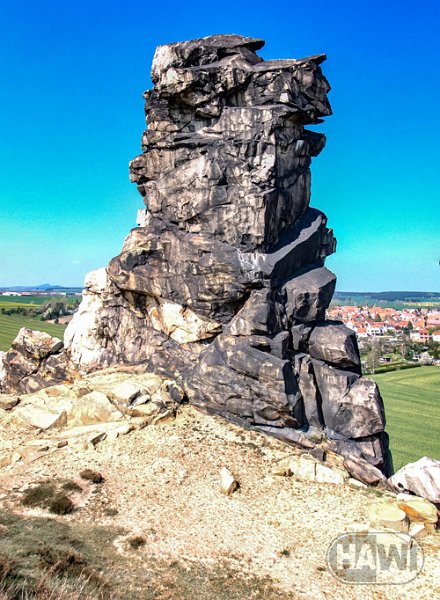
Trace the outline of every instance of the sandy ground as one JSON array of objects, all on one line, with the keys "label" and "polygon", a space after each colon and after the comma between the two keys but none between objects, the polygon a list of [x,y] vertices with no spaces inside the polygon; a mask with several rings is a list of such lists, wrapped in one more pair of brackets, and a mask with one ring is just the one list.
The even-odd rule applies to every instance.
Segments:
[{"label": "sandy ground", "polygon": [[[326,565],[326,550],[335,537],[352,529],[353,524],[365,522],[367,505],[378,498],[370,490],[301,481],[292,477],[271,476],[272,464],[291,453],[285,445],[265,435],[235,427],[216,417],[206,416],[185,405],[174,421],[136,431],[111,441],[106,440],[97,445],[95,450],[82,451],[62,448],[27,465],[18,464],[0,470],[0,508],[31,515],[36,514],[17,504],[17,493],[33,482],[59,477],[77,479],[82,468],[93,468],[104,474],[105,480],[98,494],[90,494],[81,507],[70,515],[55,518],[74,527],[86,524],[122,529],[125,533],[114,544],[114,555],[125,553],[123,539],[132,534],[144,536],[146,543],[136,556],[136,568],[151,565],[154,558],[164,561],[203,566],[228,565],[238,572],[270,579],[275,585],[268,598],[358,599],[381,598],[429,599],[440,597],[440,532],[421,541],[425,556],[424,570],[413,582],[403,585],[358,586],[341,583],[333,577]],[[1,449],[9,449],[36,433],[15,429],[10,423],[10,413],[0,412]],[[240,489],[228,498],[219,491],[219,469],[226,465],[240,482]],[[180,599],[179,591],[170,596],[156,596]],[[205,596],[202,588],[197,596],[202,600]]]}]

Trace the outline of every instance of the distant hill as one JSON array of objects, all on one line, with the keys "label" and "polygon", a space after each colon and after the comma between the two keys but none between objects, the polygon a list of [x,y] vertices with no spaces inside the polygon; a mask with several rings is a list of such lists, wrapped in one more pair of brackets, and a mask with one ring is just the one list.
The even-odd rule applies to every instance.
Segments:
[{"label": "distant hill", "polygon": [[53,285],[47,283],[35,286],[34,290],[48,290],[59,289],[63,289],[63,286],[57,285]]},{"label": "distant hill", "polygon": [[36,292],[59,291],[64,291],[81,290],[81,288],[77,287],[62,286],[58,285],[54,285],[47,283],[34,286],[18,286],[0,287],[0,292],[30,292],[34,291]]},{"label": "distant hill", "polygon": [[360,298],[372,300],[391,302],[401,301],[402,302],[430,301],[438,301],[440,298],[440,293],[438,292],[399,291],[373,292],[350,292],[336,291],[334,295],[334,299],[346,300],[350,298],[355,299]]}]

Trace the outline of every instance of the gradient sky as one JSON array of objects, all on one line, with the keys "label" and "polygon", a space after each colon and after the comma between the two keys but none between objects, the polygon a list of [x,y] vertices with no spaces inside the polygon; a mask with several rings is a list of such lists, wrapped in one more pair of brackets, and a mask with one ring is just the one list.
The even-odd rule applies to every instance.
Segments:
[{"label": "gradient sky", "polygon": [[128,161],[138,153],[144,124],[142,92],[150,86],[149,70],[156,45],[219,33],[234,33],[265,38],[267,46],[259,53],[265,58],[297,58],[323,52],[329,57],[322,67],[333,88],[330,94],[334,115],[316,129],[328,135],[327,147],[312,165],[312,205],[325,211],[338,239],[338,251],[326,264],[337,273],[339,291],[419,290],[440,291],[440,213],[439,208],[440,148],[440,60],[439,51],[440,10],[438,1],[381,0],[237,1],[205,2],[81,0],[0,0],[0,206],[0,286],[49,283],[80,286],[86,272],[105,265],[119,250],[143,202],[128,178]]}]

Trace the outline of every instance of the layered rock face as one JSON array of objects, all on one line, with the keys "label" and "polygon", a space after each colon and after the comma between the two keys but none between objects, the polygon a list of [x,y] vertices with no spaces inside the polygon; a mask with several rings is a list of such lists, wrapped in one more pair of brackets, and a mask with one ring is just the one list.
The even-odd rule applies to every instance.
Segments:
[{"label": "layered rock face", "polygon": [[60,339],[52,337],[46,333],[22,328],[13,342],[11,349],[7,352],[0,352],[0,394],[10,392],[32,393],[50,385],[62,383],[67,379],[67,370],[66,356],[62,351],[63,343]]},{"label": "layered rock face", "polygon": [[129,232],[121,253],[106,268],[88,276],[83,303],[66,332],[66,355],[75,369],[86,372],[120,363],[145,363],[147,368],[178,380],[190,402],[199,408],[257,428],[310,449],[323,439],[327,447],[350,457],[353,471],[368,464],[385,472],[389,469],[383,403],[375,383],[362,378],[355,334],[341,323],[325,321],[325,314],[335,288],[336,276],[323,266],[326,257],[335,251],[335,240],[323,213],[310,207],[310,162],[325,146],[325,136],[304,128],[331,114],[327,94],[329,86],[320,68],[324,54],[300,60],[263,60],[255,52],[265,44],[262,40],[232,35],[221,35],[158,47],[152,64],[153,89],[145,93],[147,128],[142,139],[142,153],[130,163],[130,174],[147,205],[139,216],[141,226]]}]

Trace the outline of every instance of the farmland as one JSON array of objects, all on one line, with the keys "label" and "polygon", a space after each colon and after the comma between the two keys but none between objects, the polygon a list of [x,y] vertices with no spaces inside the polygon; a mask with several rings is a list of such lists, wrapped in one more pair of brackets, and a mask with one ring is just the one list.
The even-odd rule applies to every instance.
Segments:
[{"label": "farmland", "polygon": [[20,315],[13,315],[9,316],[0,314],[0,350],[8,350],[21,327],[27,327],[31,329],[47,332],[51,335],[62,339],[64,334],[65,326],[63,325],[52,324],[36,319],[27,318]]},{"label": "farmland", "polygon": [[[63,338],[64,331],[66,326],[62,324],[55,324],[47,321],[59,316],[62,321],[62,315],[70,315],[79,303],[79,298],[74,296],[50,296],[41,295],[7,296],[0,295],[0,351],[4,351],[9,349],[13,340],[21,327],[26,327],[32,329],[46,332],[56,337]],[[46,314],[49,309],[53,314]]]},{"label": "farmland", "polygon": [[395,470],[426,455],[440,460],[440,368],[430,366],[402,371],[397,371],[367,376],[378,382],[384,401],[387,419],[387,430],[390,435],[390,445],[393,456]]},{"label": "farmland", "polygon": [[62,300],[67,305],[72,305],[77,301],[77,297],[37,295],[33,296],[0,296],[0,309],[2,308],[7,309],[20,307],[25,308],[35,308],[43,305],[53,300]]}]

